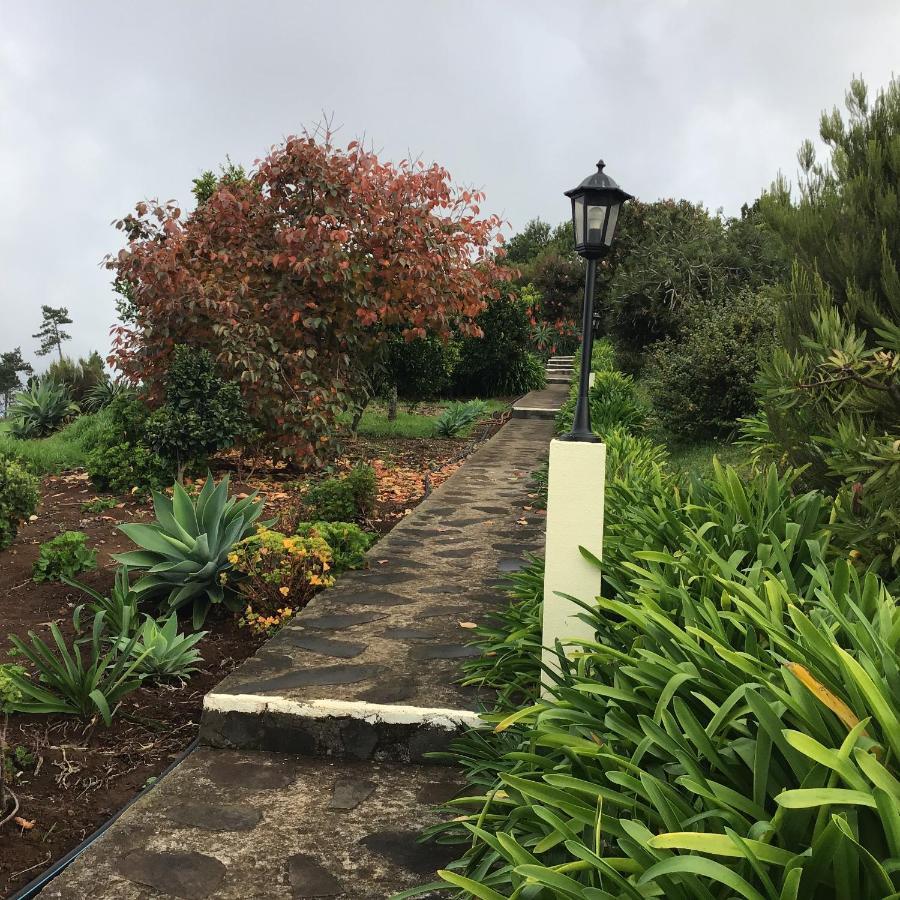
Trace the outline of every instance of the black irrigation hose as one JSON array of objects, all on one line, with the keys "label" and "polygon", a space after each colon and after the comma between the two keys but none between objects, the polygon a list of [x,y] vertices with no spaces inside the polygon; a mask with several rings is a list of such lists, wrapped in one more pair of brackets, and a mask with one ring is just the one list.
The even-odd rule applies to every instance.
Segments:
[{"label": "black irrigation hose", "polygon": [[79,856],[110,828],[126,810],[152,790],[197,748],[200,739],[195,738],[188,746],[161,774],[153,783],[145,787],[131,799],[109,819],[67,854],[14,894],[7,900],[30,900],[43,890],[52,880],[60,874]]}]

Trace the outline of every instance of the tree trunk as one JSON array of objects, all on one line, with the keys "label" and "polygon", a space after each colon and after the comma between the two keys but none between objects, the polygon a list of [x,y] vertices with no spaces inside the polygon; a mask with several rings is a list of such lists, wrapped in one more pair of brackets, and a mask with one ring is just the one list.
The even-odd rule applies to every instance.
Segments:
[{"label": "tree trunk", "polygon": [[360,422],[365,411],[370,402],[370,398],[368,395],[365,400],[355,413],[351,425],[351,434],[355,437],[357,433]]},{"label": "tree trunk", "polygon": [[388,414],[387,416],[389,421],[393,421],[397,418],[398,394],[396,385],[392,385],[390,393],[388,407]]}]

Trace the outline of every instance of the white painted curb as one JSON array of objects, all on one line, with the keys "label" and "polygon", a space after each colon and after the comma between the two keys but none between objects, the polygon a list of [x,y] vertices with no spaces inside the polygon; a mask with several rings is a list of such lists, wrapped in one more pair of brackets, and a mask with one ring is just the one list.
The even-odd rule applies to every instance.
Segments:
[{"label": "white painted curb", "polygon": [[351,718],[365,721],[371,724],[408,725],[426,725],[455,731],[461,727],[476,728],[484,724],[478,713],[473,711],[370,703],[362,701],[322,700],[297,701],[275,696],[243,694],[220,694],[210,693],[204,697],[204,710],[223,713],[231,712],[258,715],[266,713],[277,713],[309,719],[338,718]]}]

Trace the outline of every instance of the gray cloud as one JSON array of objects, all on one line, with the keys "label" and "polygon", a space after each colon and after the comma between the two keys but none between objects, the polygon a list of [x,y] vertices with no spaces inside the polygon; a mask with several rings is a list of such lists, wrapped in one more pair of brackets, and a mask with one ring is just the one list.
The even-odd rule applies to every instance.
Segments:
[{"label": "gray cloud", "polygon": [[726,3],[709,0],[606,2],[583,0],[407,0],[314,2],[171,0],[139,5],[108,0],[72,4],[59,0],[2,0],[0,11],[0,298],[3,351],[18,344],[31,354],[42,303],[68,306],[75,321],[70,352],[106,351],[114,310],[108,273],[97,265],[121,240],[109,223],[147,195],[189,201],[191,179],[226,156],[249,165],[280,139],[332,111],[346,141],[364,133],[389,159],[411,154],[446,165],[456,180],[486,189],[488,210],[502,213],[516,229],[535,214],[557,222],[568,214],[562,191],[581,179],[601,154],[620,184],[644,199],[683,196],[731,214],[768,184],[779,169],[793,176],[798,142],[815,134],[820,110],[840,103],[852,73],[863,74],[874,88],[890,78],[900,40],[900,6],[893,0]]}]

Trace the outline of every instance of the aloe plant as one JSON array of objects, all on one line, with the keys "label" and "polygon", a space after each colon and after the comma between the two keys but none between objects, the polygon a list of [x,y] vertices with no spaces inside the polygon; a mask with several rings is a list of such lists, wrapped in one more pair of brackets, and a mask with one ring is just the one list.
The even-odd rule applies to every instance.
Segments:
[{"label": "aloe plant", "polygon": [[241,500],[228,496],[229,479],[226,475],[216,486],[210,474],[198,495],[193,499],[178,482],[174,486],[172,499],[160,493],[152,494],[156,520],[154,524],[126,523],[118,527],[141,549],[114,555],[117,561],[133,569],[145,572],[132,587],[139,599],[157,599],[167,611],[177,611],[188,604],[192,605],[193,628],[201,628],[211,606],[224,603],[231,605],[237,599],[222,577],[231,567],[229,557],[235,544],[255,531],[264,503],[256,501],[256,492]]}]

